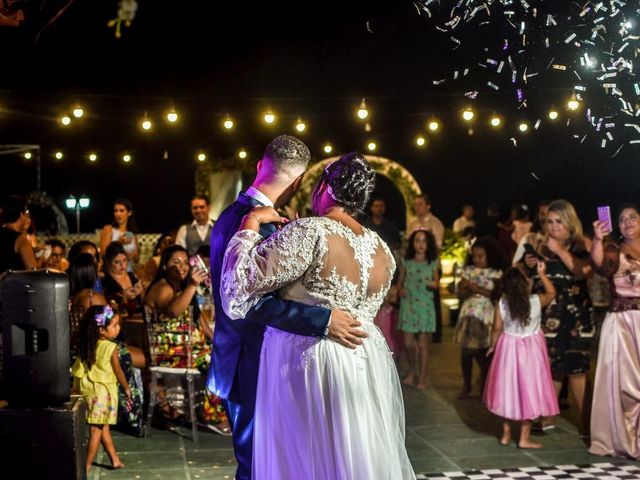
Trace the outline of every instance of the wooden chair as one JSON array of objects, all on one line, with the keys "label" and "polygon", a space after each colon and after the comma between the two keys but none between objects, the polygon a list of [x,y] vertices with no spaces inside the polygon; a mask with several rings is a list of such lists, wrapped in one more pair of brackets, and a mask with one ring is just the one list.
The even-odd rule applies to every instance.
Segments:
[{"label": "wooden chair", "polygon": [[[150,435],[150,427],[157,399],[158,379],[175,377],[181,385],[186,379],[187,387],[186,400],[192,427],[192,439],[194,443],[198,443],[198,433],[197,429],[195,381],[200,375],[200,371],[193,366],[192,347],[193,324],[192,308],[190,307],[187,313],[182,315],[177,319],[165,320],[153,310],[145,305],[145,315],[151,361],[150,371],[151,379],[150,394],[147,418],[147,427],[145,431],[145,436]],[[162,366],[163,363],[173,363],[180,366]]]}]

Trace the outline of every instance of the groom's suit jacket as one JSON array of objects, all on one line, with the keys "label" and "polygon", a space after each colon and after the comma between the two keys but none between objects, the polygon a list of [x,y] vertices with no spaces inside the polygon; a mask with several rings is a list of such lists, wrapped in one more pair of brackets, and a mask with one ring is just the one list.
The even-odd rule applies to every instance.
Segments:
[{"label": "groom's suit jacket", "polygon": [[[255,399],[259,361],[265,327],[269,326],[300,335],[320,337],[324,335],[330,316],[330,310],[322,307],[310,306],[295,302],[284,300],[274,294],[267,294],[243,319],[231,320],[223,310],[220,295],[220,286],[222,265],[226,248],[231,238],[236,232],[243,218],[253,207],[262,205],[259,201],[244,193],[240,193],[236,201],[224,210],[215,224],[211,234],[211,253],[210,264],[215,312],[215,327],[208,384],[209,390],[218,396],[236,403],[244,403],[247,395],[251,399]],[[272,224],[262,224],[260,233],[265,239],[277,230]]]}]

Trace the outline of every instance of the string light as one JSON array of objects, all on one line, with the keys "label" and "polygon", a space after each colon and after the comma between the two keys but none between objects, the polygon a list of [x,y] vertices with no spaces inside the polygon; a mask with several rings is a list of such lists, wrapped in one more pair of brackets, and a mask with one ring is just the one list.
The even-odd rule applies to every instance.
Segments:
[{"label": "string light", "polygon": [[490,124],[495,128],[499,127],[500,126],[502,122],[501,118],[497,116],[493,116],[490,120]]},{"label": "string light", "polygon": [[377,149],[377,145],[374,141],[370,141],[367,145],[367,149],[372,152],[376,150]]},{"label": "string light", "polygon": [[467,109],[463,111],[462,116],[465,121],[471,121],[474,117],[474,113],[471,109]]},{"label": "string light", "polygon": [[548,118],[551,120],[555,120],[557,119],[559,115],[557,111],[553,110],[550,110],[548,114]]},{"label": "string light", "polygon": [[299,117],[296,123],[295,128],[297,132],[302,133],[306,130],[306,125]]},{"label": "string light", "polygon": [[369,112],[366,105],[365,99],[363,98],[357,111],[357,117],[361,120],[365,120],[369,117]]},{"label": "string light", "polygon": [[62,152],[59,151],[55,153],[55,157],[57,160],[61,160],[63,157],[64,156]]},{"label": "string light", "polygon": [[167,113],[166,118],[168,122],[173,123],[177,122],[178,118],[178,115],[174,108],[172,107],[170,111]]},{"label": "string light", "polygon": [[143,130],[148,131],[152,128],[152,123],[149,118],[148,119],[146,112],[145,115],[142,120],[140,125]]},{"label": "string light", "polygon": [[569,100],[567,104],[568,109],[574,111],[578,109],[580,104],[579,104],[578,100],[574,99]]},{"label": "string light", "polygon": [[242,149],[238,152],[238,157],[241,159],[243,159],[247,158],[248,154],[247,154],[246,150]]},{"label": "string light", "polygon": [[124,154],[122,158],[123,162],[128,163],[130,163],[132,159],[131,155],[129,154]]},{"label": "string light", "polygon": [[326,143],[323,148],[323,150],[325,154],[328,154],[332,153],[333,149],[332,145],[328,143]]},{"label": "string light", "polygon": [[64,126],[66,126],[70,125],[71,121],[71,119],[68,115],[64,115],[59,119],[60,123]]},{"label": "string light", "polygon": [[431,120],[428,124],[428,129],[433,132],[434,132],[438,131],[439,127],[440,127],[439,122],[435,120]]},{"label": "string light", "polygon": [[25,152],[24,154],[24,158],[28,160],[30,160],[32,157],[32,153],[30,152]]},{"label": "string light", "polygon": [[204,162],[206,159],[207,158],[205,153],[204,152],[200,152],[197,156],[197,160],[201,162]]},{"label": "string light", "polygon": [[417,146],[420,147],[422,147],[426,145],[426,139],[422,136],[418,136],[415,141]]},{"label": "string light", "polygon": [[76,105],[73,110],[72,113],[74,117],[79,119],[80,118],[84,115],[84,111],[82,107],[80,105]]},{"label": "string light", "polygon": [[88,157],[91,162],[93,162],[97,161],[97,154],[93,153],[90,153]]},{"label": "string light", "polygon": [[234,127],[234,123],[233,119],[229,116],[227,116],[224,121],[223,124],[223,128],[229,131],[230,129],[231,131]]},{"label": "string light", "polygon": [[269,125],[273,125],[275,123],[276,119],[276,115],[270,110],[269,110],[263,115],[263,119],[265,123]]},{"label": "string light", "polygon": [[528,129],[528,124],[525,122],[521,122],[518,126],[519,131],[523,133],[527,131]]}]

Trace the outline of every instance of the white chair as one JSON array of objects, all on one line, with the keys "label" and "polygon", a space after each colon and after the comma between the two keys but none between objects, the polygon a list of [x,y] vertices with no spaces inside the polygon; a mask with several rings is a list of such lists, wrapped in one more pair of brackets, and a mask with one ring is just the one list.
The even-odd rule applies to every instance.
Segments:
[{"label": "white chair", "polygon": [[[192,439],[194,443],[198,442],[198,429],[196,413],[195,379],[200,376],[200,371],[193,367],[192,347],[193,323],[192,307],[177,319],[165,320],[153,310],[145,306],[145,316],[151,360],[151,365],[149,369],[151,376],[150,395],[145,436],[149,435],[155,406],[157,402],[157,392],[158,380],[164,378],[175,378],[181,385],[186,379],[187,387],[186,402],[188,406],[190,420],[192,427]],[[159,366],[164,362],[172,359],[177,360],[181,367]]]}]

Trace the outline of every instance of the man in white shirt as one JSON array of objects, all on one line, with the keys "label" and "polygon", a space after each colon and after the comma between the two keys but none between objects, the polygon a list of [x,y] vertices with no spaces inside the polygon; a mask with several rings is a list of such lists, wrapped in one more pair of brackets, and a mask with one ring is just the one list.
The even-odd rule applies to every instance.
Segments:
[{"label": "man in white shirt", "polygon": [[190,256],[196,254],[200,246],[210,244],[211,229],[215,223],[209,217],[209,201],[207,197],[203,195],[195,195],[191,201],[191,212],[194,219],[192,223],[187,225],[182,225],[177,232],[175,243],[187,249]]},{"label": "man in white shirt", "polygon": [[461,234],[469,227],[475,227],[475,222],[473,219],[474,213],[474,209],[472,205],[465,204],[462,208],[462,216],[455,220],[453,224],[453,229],[454,233]]},{"label": "man in white shirt", "polygon": [[416,217],[409,223],[406,232],[408,238],[413,231],[421,228],[429,231],[434,235],[438,249],[442,247],[445,229],[441,221],[431,213],[431,203],[427,194],[421,194],[414,198],[414,209]]}]

